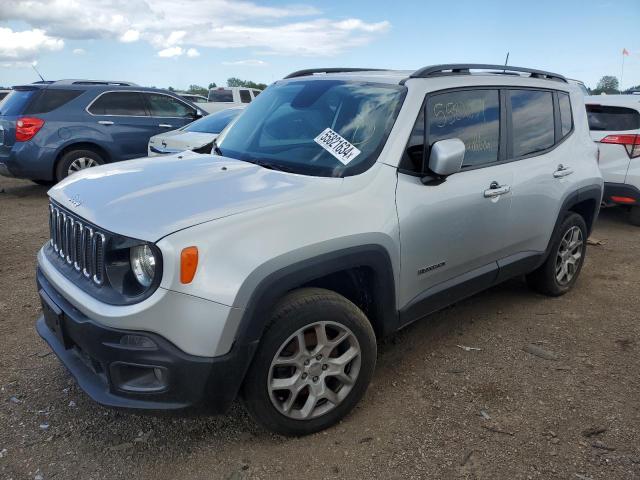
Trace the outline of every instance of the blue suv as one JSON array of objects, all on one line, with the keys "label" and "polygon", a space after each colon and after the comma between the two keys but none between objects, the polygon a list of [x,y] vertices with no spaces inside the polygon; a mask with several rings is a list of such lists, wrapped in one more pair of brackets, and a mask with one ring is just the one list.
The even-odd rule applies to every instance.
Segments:
[{"label": "blue suv", "polygon": [[162,132],[177,129],[207,113],[176,95],[163,90],[139,87],[132,83],[82,80],[61,80],[53,82],[42,82],[14,87],[10,94],[0,103],[0,175],[29,179],[42,184],[58,181],[78,170],[107,163],[147,156],[147,147],[150,137]]}]

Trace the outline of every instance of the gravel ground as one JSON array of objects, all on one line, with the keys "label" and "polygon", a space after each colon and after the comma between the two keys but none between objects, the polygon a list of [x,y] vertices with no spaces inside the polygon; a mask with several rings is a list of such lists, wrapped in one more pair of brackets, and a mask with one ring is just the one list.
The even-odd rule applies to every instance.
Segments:
[{"label": "gravel ground", "polygon": [[[586,264],[575,290],[560,299],[545,298],[529,291],[521,280],[511,281],[454,306],[408,328],[381,344],[375,378],[362,403],[343,422],[328,431],[294,440],[271,435],[256,427],[239,404],[225,416],[141,415],[101,408],[82,393],[33,328],[40,309],[34,281],[35,253],[47,238],[46,189],[24,181],[0,179],[0,479],[170,479],[369,478],[640,479],[640,301],[637,288],[640,278],[640,229],[627,224],[622,210],[604,210],[592,236],[604,243],[589,248]],[[479,348],[468,352],[457,345]]]}]

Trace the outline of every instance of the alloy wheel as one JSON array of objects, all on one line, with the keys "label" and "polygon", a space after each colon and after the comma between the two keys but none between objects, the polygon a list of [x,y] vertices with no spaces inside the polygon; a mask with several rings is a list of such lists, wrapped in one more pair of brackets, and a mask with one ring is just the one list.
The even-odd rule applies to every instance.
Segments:
[{"label": "alloy wheel", "polygon": [[282,344],[271,363],[267,386],[271,402],[280,413],[290,418],[304,420],[318,417],[325,414],[340,404],[346,397],[355,385],[361,367],[361,350],[357,338],[350,329],[338,323],[332,322],[317,322],[299,329]]},{"label": "alloy wheel", "polygon": [[69,166],[68,171],[68,176],[78,171],[88,168],[99,166],[99,163],[95,159],[88,157],[79,157],[72,162]]},{"label": "alloy wheel", "polygon": [[566,285],[570,283],[575,276],[582,260],[583,252],[583,235],[581,229],[577,226],[572,226],[564,235],[559,246],[556,262],[556,280],[561,285]]}]

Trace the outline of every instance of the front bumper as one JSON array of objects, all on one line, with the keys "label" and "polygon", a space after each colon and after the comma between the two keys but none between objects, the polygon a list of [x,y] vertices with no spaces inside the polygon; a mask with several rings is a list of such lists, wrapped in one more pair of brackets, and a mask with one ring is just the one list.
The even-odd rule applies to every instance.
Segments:
[{"label": "front bumper", "polygon": [[617,183],[604,183],[604,191],[603,202],[606,204],[629,205],[640,205],[640,189],[632,185]]},{"label": "front bumper", "polygon": [[[201,357],[187,354],[159,335],[152,333],[111,328],[100,325],[81,313],[60,295],[42,274],[38,271],[37,282],[47,320],[44,315],[37,320],[36,329],[87,394],[98,403],[111,407],[159,410],[172,410],[204,405],[214,413],[224,413],[236,397],[257,344],[235,345],[228,354],[218,357]],[[123,337],[132,335],[143,337],[154,343],[155,347],[122,344]]]}]

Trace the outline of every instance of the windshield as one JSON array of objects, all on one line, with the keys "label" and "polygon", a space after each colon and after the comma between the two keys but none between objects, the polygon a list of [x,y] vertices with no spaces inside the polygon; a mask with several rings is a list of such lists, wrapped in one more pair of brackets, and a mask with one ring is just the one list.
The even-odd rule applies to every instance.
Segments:
[{"label": "windshield", "polygon": [[218,134],[243,110],[239,109],[228,109],[216,113],[210,114],[196,121],[189,124],[182,129],[182,131]]},{"label": "windshield", "polygon": [[218,142],[219,154],[281,170],[316,176],[348,176],[363,172],[375,162],[395,121],[406,92],[405,86],[330,80],[303,80],[277,83],[271,86],[252,102],[232,126],[223,132]]}]

